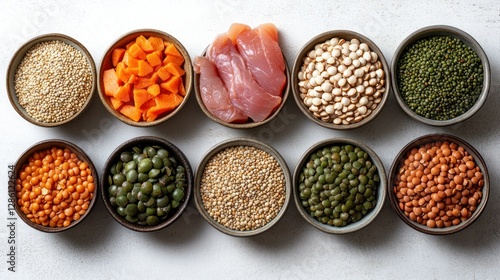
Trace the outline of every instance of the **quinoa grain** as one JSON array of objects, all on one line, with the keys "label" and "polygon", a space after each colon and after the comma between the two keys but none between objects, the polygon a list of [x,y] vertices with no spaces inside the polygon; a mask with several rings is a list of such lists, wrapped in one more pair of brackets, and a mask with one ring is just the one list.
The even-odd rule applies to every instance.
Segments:
[{"label": "quinoa grain", "polygon": [[61,41],[55,40],[53,41],[41,42],[29,49],[17,68],[14,80],[14,87],[21,106],[26,110],[27,114],[36,120],[42,122],[50,123],[59,122],[69,119],[82,108],[91,93],[93,81],[91,69],[89,64],[83,53],[71,46]]},{"label": "quinoa grain", "polygon": [[223,150],[213,156],[206,164],[201,180],[200,191],[204,208],[215,221],[230,229],[243,231],[254,230],[264,226],[275,218],[285,203],[285,177],[280,165],[271,155],[264,151],[251,146],[235,146]]}]

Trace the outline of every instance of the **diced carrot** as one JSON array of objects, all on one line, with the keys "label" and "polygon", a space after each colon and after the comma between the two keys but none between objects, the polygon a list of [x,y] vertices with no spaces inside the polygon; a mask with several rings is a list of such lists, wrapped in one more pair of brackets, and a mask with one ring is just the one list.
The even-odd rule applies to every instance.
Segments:
[{"label": "diced carrot", "polygon": [[139,109],[132,105],[127,104],[123,104],[119,111],[122,114],[136,122],[137,122],[141,119],[142,113]]},{"label": "diced carrot", "polygon": [[137,58],[135,59],[145,60],[146,58],[146,54],[142,49],[137,43],[133,43],[128,49],[128,51],[132,57]]},{"label": "diced carrot", "polygon": [[114,68],[106,70],[103,73],[103,83],[105,94],[108,96],[112,96],[118,91],[119,87],[118,78],[117,76]]},{"label": "diced carrot", "polygon": [[143,119],[146,120],[147,118],[147,116],[144,116],[150,108],[156,106],[156,102],[155,102],[154,98],[151,98],[141,105],[140,108],[140,109],[143,113]]},{"label": "diced carrot", "polygon": [[139,60],[133,57],[128,50],[124,53],[123,61],[126,66],[131,67],[138,67],[138,62]]},{"label": "diced carrot", "polygon": [[153,53],[149,53],[146,57],[146,59],[151,66],[154,67],[162,64],[162,60],[161,59],[158,55],[157,52],[151,52]]},{"label": "diced carrot", "polygon": [[122,114],[135,121],[152,121],[173,110],[181,103],[186,94],[183,78],[185,74],[183,67],[184,58],[174,45],[165,41],[161,38],[153,36],[147,37],[139,36],[134,40],[128,43],[123,47],[116,48],[111,55],[113,68],[106,70],[103,74],[103,81],[105,92],[113,108]]},{"label": "diced carrot", "polygon": [[166,65],[170,63],[173,63],[177,65],[182,65],[183,61],[184,63],[184,59],[185,58],[172,55],[167,55],[162,62],[163,65]]},{"label": "diced carrot", "polygon": [[159,77],[162,81],[166,81],[169,77],[170,79],[171,74],[164,65],[163,67],[159,68],[156,73],[157,73]]},{"label": "diced carrot", "polygon": [[118,110],[124,103],[116,98],[112,96],[109,97],[111,103],[114,110]]},{"label": "diced carrot", "polygon": [[138,72],[138,76],[146,76],[151,73],[152,73],[154,69],[153,68],[149,63],[143,60],[141,60],[139,61]]},{"label": "diced carrot", "polygon": [[154,36],[150,36],[148,39],[148,40],[151,44],[152,45],[154,50],[157,51],[163,51],[164,47],[165,47],[163,43],[163,39]]},{"label": "diced carrot", "polygon": [[150,41],[147,39],[142,35],[141,35],[136,38],[136,42],[141,49],[146,53],[150,53],[154,51],[154,49]]},{"label": "diced carrot", "polygon": [[151,75],[150,79],[152,83],[156,84],[157,83],[158,83],[159,76],[158,76],[157,72],[153,72]]},{"label": "diced carrot", "polygon": [[184,97],[186,95],[186,91],[184,85],[185,84],[181,81],[179,84],[178,94],[179,94]]},{"label": "diced carrot", "polygon": [[125,103],[130,101],[130,84],[123,84],[125,85],[121,86],[113,96],[117,99]]},{"label": "diced carrot", "polygon": [[181,83],[181,78],[178,76],[172,76],[172,77],[168,79],[168,80],[160,84],[160,87],[166,90],[170,93],[175,94],[177,94],[179,86],[180,81]]},{"label": "diced carrot", "polygon": [[160,86],[157,84],[152,84],[154,85],[150,85],[147,89],[147,92],[151,95],[155,97],[159,94],[160,94]]},{"label": "diced carrot", "polygon": [[134,89],[133,92],[134,106],[139,109],[145,102],[152,98],[151,96],[146,89]]},{"label": "diced carrot", "polygon": [[145,89],[150,86],[154,84],[155,84],[150,78],[146,77],[138,77],[135,83],[134,84],[134,88],[137,89]]},{"label": "diced carrot", "polygon": [[182,55],[175,46],[174,44],[170,43],[169,42],[167,46],[166,44],[166,47],[164,51],[165,55],[172,55],[180,57],[182,57]]},{"label": "diced carrot", "polygon": [[116,67],[117,65],[123,58],[126,50],[123,48],[115,48],[112,52],[112,63],[113,67]]},{"label": "diced carrot", "polygon": [[137,82],[138,78],[136,75],[132,74],[131,75],[128,81],[129,84],[135,84]]},{"label": "diced carrot", "polygon": [[125,71],[129,74],[136,76],[139,76],[139,67],[127,67]]},{"label": "diced carrot", "polygon": [[167,71],[171,73],[172,75],[179,76],[183,76],[185,73],[185,71],[178,65],[174,63],[167,63],[169,64],[165,65]]},{"label": "diced carrot", "polygon": [[162,93],[160,94],[154,98],[156,103],[156,107],[155,105],[156,110],[160,110],[158,111],[164,110],[164,112],[172,110],[176,108],[183,101],[183,97],[177,94],[168,94]]},{"label": "diced carrot", "polygon": [[126,70],[126,66],[124,62],[122,61],[120,61],[116,66],[116,73],[118,80],[122,82],[122,83],[126,83],[129,81],[130,77],[132,74]]}]

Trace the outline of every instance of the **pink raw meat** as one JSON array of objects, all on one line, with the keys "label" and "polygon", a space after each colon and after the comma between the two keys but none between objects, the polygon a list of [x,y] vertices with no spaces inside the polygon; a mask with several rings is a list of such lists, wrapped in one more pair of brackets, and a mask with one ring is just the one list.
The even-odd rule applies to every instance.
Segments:
[{"label": "pink raw meat", "polygon": [[238,51],[242,56],[247,66],[257,83],[270,93],[277,96],[281,96],[283,90],[286,83],[285,67],[285,63],[282,52],[277,40],[277,28],[272,24],[265,24],[253,29],[247,29],[242,31],[237,35],[236,39]]},{"label": "pink raw meat", "polygon": [[271,94],[267,91],[255,81],[251,73],[248,69],[243,58],[227,35],[220,35],[215,40],[207,52],[207,57],[216,65],[219,76],[225,85],[229,92],[231,103],[238,109],[251,118],[255,122],[259,122],[264,120],[282,103],[282,97]]},{"label": "pink raw meat", "polygon": [[196,56],[194,60],[194,68],[195,72],[200,74],[200,78],[199,83],[200,93],[203,103],[207,109],[212,115],[225,122],[232,123],[246,123],[249,118],[237,109],[230,103],[229,94],[223,83],[217,73],[217,70],[214,64],[205,57]]}]

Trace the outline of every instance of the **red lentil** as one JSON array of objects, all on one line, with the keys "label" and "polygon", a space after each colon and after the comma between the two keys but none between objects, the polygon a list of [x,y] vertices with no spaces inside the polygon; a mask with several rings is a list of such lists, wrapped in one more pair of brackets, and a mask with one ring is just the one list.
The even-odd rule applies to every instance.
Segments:
[{"label": "red lentil", "polygon": [[92,172],[87,163],[79,159],[76,154],[67,149],[52,147],[52,148],[36,152],[29,157],[28,161],[22,168],[16,181],[17,202],[22,212],[33,222],[44,226],[55,227],[67,227],[74,221],[78,220],[85,212],[93,198],[95,187],[94,179]]},{"label": "red lentil", "polygon": [[409,151],[399,171],[393,190],[399,203],[400,210],[413,221],[427,226],[431,228],[438,227],[447,227],[461,223],[470,217],[480,203],[482,196],[482,188],[484,184],[483,175],[473,158],[464,148],[454,143],[446,141],[440,141],[425,144]]}]

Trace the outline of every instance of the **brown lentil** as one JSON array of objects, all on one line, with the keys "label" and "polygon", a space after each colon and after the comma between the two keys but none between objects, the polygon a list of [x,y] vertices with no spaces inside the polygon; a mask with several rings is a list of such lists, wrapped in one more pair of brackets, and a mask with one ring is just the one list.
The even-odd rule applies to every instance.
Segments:
[{"label": "brown lentil", "polygon": [[480,169],[475,163],[473,157],[462,147],[455,143],[444,141],[437,141],[414,148],[409,151],[399,171],[393,191],[397,198],[400,210],[413,221],[427,226],[431,228],[438,227],[448,227],[459,224],[469,218],[476,209],[482,198],[482,188],[484,184],[483,175]]},{"label": "brown lentil", "polygon": [[93,82],[91,69],[89,63],[81,51],[59,40],[38,43],[29,49],[16,70],[14,85],[19,104],[26,110],[27,114],[38,121],[49,123],[60,122],[65,120],[71,117],[79,111],[85,103],[91,93]]},{"label": "brown lentil", "polygon": [[207,162],[202,176],[200,190],[204,207],[213,219],[227,228],[243,231],[254,230],[264,226],[275,218],[285,203],[285,177],[280,165],[269,153],[251,146],[236,146],[224,149],[216,154]]},{"label": "brown lentil", "polygon": [[94,195],[95,186],[94,177],[90,168],[87,163],[79,159],[76,154],[72,153],[69,149],[53,148],[33,153],[29,158],[27,163],[23,165],[16,181],[17,202],[20,209],[33,223],[51,227],[66,227],[84,215],[89,207]]},{"label": "brown lentil", "polygon": [[300,95],[304,103],[315,117],[325,122],[345,125],[359,122],[370,115],[382,100],[382,96],[385,92],[385,75],[382,64],[376,52],[371,51],[368,45],[356,39],[346,40],[336,37],[318,44],[304,57],[302,66],[298,74]]}]

